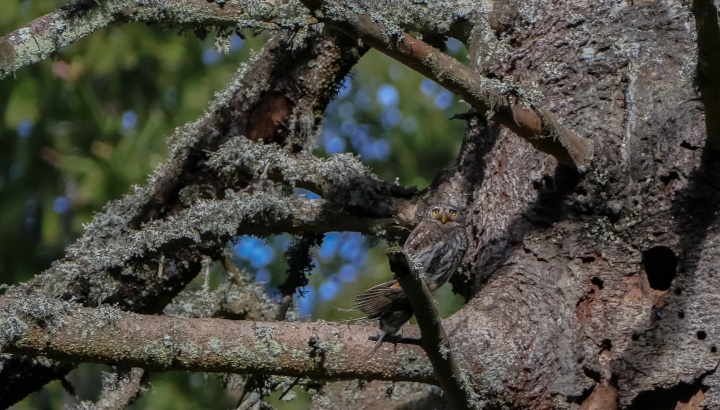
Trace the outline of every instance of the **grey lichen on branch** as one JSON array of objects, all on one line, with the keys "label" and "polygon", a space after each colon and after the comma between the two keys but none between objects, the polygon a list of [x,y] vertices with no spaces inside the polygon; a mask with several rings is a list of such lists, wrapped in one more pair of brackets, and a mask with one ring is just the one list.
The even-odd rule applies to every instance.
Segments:
[{"label": "grey lichen on branch", "polygon": [[291,1],[275,7],[265,0],[234,2],[226,2],[221,6],[215,2],[209,2],[202,0],[145,0],[141,1],[109,0],[107,1],[76,1],[34,20],[23,27],[0,37],[0,79],[22,67],[48,58],[62,48],[113,23],[122,22],[141,22],[159,24],[167,28],[182,29],[186,28],[213,27],[235,29],[257,29],[274,30],[299,27],[309,25],[308,16],[300,3],[296,1]]},{"label": "grey lichen on branch", "polygon": [[268,374],[315,378],[325,380],[376,379],[380,380],[411,381],[435,384],[436,379],[428,362],[418,349],[405,349],[394,357],[376,358],[370,362],[365,359],[367,333],[372,331],[369,327],[341,325],[326,323],[289,323],[177,318],[160,315],[142,315],[124,312],[110,307],[84,308],[77,304],[39,296],[30,296],[14,291],[0,298],[0,349],[11,354],[43,355],[51,359],[67,359],[77,362],[107,363],[161,371],[176,370],[241,373],[262,372]]},{"label": "grey lichen on branch", "polygon": [[197,290],[185,289],[179,294],[163,309],[163,313],[170,316],[183,318],[200,317],[215,317],[246,320],[268,321],[273,319],[278,306],[265,291],[262,284],[257,282],[254,276],[244,269],[238,269],[232,259],[232,252],[227,248],[223,257],[222,264],[226,272],[226,280],[212,290],[205,289]]},{"label": "grey lichen on branch", "polygon": [[[332,201],[337,208],[350,213],[356,211],[366,216],[387,217],[394,215],[414,215],[413,197],[419,191],[414,187],[406,187],[384,181],[374,175],[368,166],[364,164],[354,155],[347,153],[334,155],[326,159],[303,153],[292,154],[274,145],[258,144],[242,136],[230,140],[211,156],[208,166],[224,174],[233,174],[243,170],[254,173],[257,177],[289,185],[293,188],[301,188],[314,192],[324,199]],[[405,228],[409,227],[410,220],[404,220]],[[392,232],[387,232],[391,236],[398,236]]]},{"label": "grey lichen on branch", "polygon": [[213,154],[208,162],[208,166],[223,172],[237,172],[237,168],[246,168],[254,171],[258,176],[275,181],[292,183],[296,187],[309,190],[323,197],[339,187],[345,187],[360,182],[373,190],[391,191],[399,196],[411,197],[418,190],[385,182],[372,173],[369,167],[361,162],[358,157],[348,153],[336,154],[326,159],[306,154],[291,154],[275,145],[258,143],[241,136],[231,139]]},{"label": "grey lichen on branch", "polygon": [[467,380],[463,378],[459,367],[452,352],[448,337],[443,327],[441,319],[435,306],[435,302],[431,293],[422,279],[413,267],[411,262],[401,247],[394,247],[387,250],[390,267],[396,278],[409,300],[421,331],[421,345],[429,358],[436,376],[444,392],[449,405],[454,409],[469,409],[478,407],[473,399],[472,390]]},{"label": "grey lichen on branch", "polygon": [[76,269],[77,264],[82,264],[86,272],[97,272],[112,268],[123,268],[130,265],[130,261],[168,249],[182,248],[182,244],[202,244],[210,238],[219,238],[218,243],[223,243],[233,236],[241,234],[267,235],[285,233],[314,232],[318,233],[346,229],[376,235],[380,232],[396,234],[404,229],[391,217],[372,219],[333,211],[326,200],[313,200],[297,197],[281,197],[259,191],[251,194],[228,191],[225,199],[201,200],[165,219],[152,221],[144,225],[141,230],[131,231],[126,234],[106,238],[102,241],[103,253],[88,253],[91,244],[84,245],[82,240],[68,248],[69,260],[59,262],[54,268],[62,270],[63,265],[68,265],[68,269]]},{"label": "grey lichen on branch", "polygon": [[[157,24],[167,28],[191,29],[201,27],[213,27],[225,29],[282,30],[306,30],[316,21],[300,1],[294,0],[274,4],[265,0],[244,0],[240,2],[210,2],[202,0],[146,0],[140,1],[108,0],[103,2],[85,1],[76,1],[38,18],[12,32],[0,37],[0,80],[20,68],[48,58],[61,49],[111,24],[127,22],[141,22]],[[457,2],[451,7],[444,5],[424,5],[417,2],[406,1],[402,6],[405,12],[396,16],[401,26],[423,31],[434,31],[445,34],[461,26],[462,15],[471,12],[476,5]],[[389,5],[399,6],[397,0],[388,4],[374,3],[373,7],[389,9]]]},{"label": "grey lichen on branch", "polygon": [[[289,231],[334,230],[348,222],[335,204],[327,205],[326,201],[312,201],[270,188],[266,192],[240,181],[214,179],[216,171],[210,167],[197,172],[197,157],[206,158],[228,139],[253,133],[253,125],[244,123],[241,119],[250,117],[269,95],[264,91],[276,84],[295,84],[292,79],[305,78],[302,89],[282,90],[282,96],[291,95],[304,105],[296,110],[292,108],[283,130],[292,129],[294,112],[311,113],[324,108],[333,88],[318,86],[325,83],[336,84],[359,58],[357,48],[336,42],[336,37],[322,36],[306,41],[308,52],[288,52],[287,35],[277,35],[236,75],[227,88],[211,105],[211,112],[183,127],[169,141],[169,159],[156,170],[143,187],[136,187],[122,199],[109,203],[103,211],[95,216],[83,235],[51,269],[20,286],[27,294],[40,293],[93,306],[111,304],[137,312],[159,312],[195,275],[205,257],[219,258],[232,235],[246,233],[264,235]],[[16,359],[21,356],[3,356],[0,366],[0,403],[12,404],[27,395],[18,386],[30,386],[28,390],[35,390],[53,378],[62,377],[70,368],[45,369]],[[353,226],[363,225],[376,236],[393,230],[397,220],[390,214],[371,218],[360,212],[350,219]],[[82,12],[88,20],[103,7],[120,3],[109,0]],[[154,5],[154,2],[122,2],[129,8]],[[194,0],[193,5],[218,8],[218,5]],[[10,370],[21,367],[27,377],[18,377],[19,371]],[[270,220],[279,221],[268,231]],[[178,6],[183,1],[167,2]],[[16,361],[18,366],[7,365]]]},{"label": "grey lichen on branch", "polygon": [[112,372],[103,372],[102,377],[102,390],[99,398],[95,403],[88,401],[84,401],[76,408],[87,410],[107,410],[124,409],[133,403],[144,391],[149,389],[148,380],[150,374],[143,369],[137,367],[133,368],[119,368]]}]

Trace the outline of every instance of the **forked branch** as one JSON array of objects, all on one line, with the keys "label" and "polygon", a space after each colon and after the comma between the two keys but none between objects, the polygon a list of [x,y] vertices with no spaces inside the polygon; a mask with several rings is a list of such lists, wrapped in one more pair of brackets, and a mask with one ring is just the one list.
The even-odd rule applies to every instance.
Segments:
[{"label": "forked branch", "polygon": [[389,31],[382,22],[374,20],[370,15],[357,11],[345,2],[302,0],[305,5],[313,11],[318,19],[334,26],[435,81],[466,101],[482,114],[492,118],[532,144],[536,149],[554,156],[558,161],[581,170],[587,167],[592,155],[591,141],[581,137],[561,123],[546,110],[532,103],[518,87],[478,75],[459,61],[424,42],[406,33]]}]

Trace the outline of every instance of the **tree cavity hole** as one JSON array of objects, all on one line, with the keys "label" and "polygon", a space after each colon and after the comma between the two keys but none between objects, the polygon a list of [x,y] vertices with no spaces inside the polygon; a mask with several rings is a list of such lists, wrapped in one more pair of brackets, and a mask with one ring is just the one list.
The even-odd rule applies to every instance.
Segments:
[{"label": "tree cavity hole", "polygon": [[676,274],[677,264],[677,258],[671,248],[663,246],[655,246],[643,252],[643,263],[651,288],[663,291],[668,290]]}]

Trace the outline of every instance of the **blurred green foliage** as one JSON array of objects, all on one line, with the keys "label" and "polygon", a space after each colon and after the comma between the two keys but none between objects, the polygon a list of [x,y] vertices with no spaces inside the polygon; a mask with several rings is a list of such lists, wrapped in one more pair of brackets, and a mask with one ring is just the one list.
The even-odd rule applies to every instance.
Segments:
[{"label": "blurred green foliage", "polygon": [[[206,109],[215,92],[224,88],[241,61],[247,60],[250,50],[260,48],[266,37],[249,37],[244,43],[235,36],[230,54],[221,56],[213,49],[213,36],[203,41],[189,33],[179,33],[141,24],[124,24],[103,29],[61,50],[56,57],[22,69],[0,81],[0,213],[0,283],[17,283],[30,279],[63,255],[63,251],[82,231],[82,226],[109,201],[121,197],[134,184],[143,184],[147,176],[166,156],[164,139],[179,126],[196,118]],[[447,93],[416,73],[373,50],[364,57],[350,76],[349,85],[330,106],[317,154],[328,155],[328,140],[335,135],[333,147],[357,153],[383,178],[409,185],[427,186],[438,171],[452,164],[460,146],[464,122],[448,120],[452,115],[468,108],[452,96],[448,104]],[[132,408],[175,409],[227,408],[233,406],[239,392],[225,387],[216,376],[173,372],[151,376],[152,388]],[[384,253],[385,243],[371,246],[364,265],[358,268],[357,281],[344,283],[332,298],[316,302],[312,317],[336,320],[359,316],[348,312],[355,294],[390,277]],[[66,3],[54,0],[0,0],[0,36],[10,32]],[[96,398],[100,387],[97,374],[106,366],[83,365],[68,377],[83,400]],[[57,408],[70,400],[57,381],[17,405],[16,409]],[[344,263],[338,259],[326,260],[312,274],[310,286],[317,290]],[[268,265],[271,286],[282,282],[285,266],[281,248]],[[451,299],[447,285],[438,298],[444,317],[459,306],[458,299]],[[359,126],[374,148],[366,154],[350,126]],[[464,49],[455,49],[455,55],[462,59]],[[273,404],[282,405],[276,393]],[[202,278],[191,286],[199,289]],[[304,406],[300,400],[289,406]]]},{"label": "blurred green foliage", "polygon": [[[222,89],[251,49],[262,46],[263,38],[249,39],[247,44],[226,56],[219,56],[212,47],[213,39],[201,41],[192,34],[182,34],[140,24],[126,24],[101,30],[62,50],[57,57],[22,69],[0,82],[0,139],[4,147],[0,156],[0,282],[14,283],[28,279],[49,266],[50,262],[62,256],[64,247],[82,230],[82,226],[109,200],[121,197],[132,184],[143,184],[147,175],[166,157],[164,138],[178,126],[197,117],[205,110],[215,91]],[[16,12],[1,15],[0,33],[7,33],[63,4],[59,2],[26,1],[18,4],[4,0],[0,5]]]},{"label": "blurred green foliage", "polygon": [[[323,146],[324,136],[330,133],[347,139],[346,151],[358,153],[365,162],[369,163],[380,177],[406,185],[425,188],[440,170],[452,164],[459,150],[465,123],[460,120],[449,120],[455,114],[467,111],[468,106],[430,80],[375,50],[371,50],[360,61],[350,75],[350,89],[346,96],[342,91],[339,97],[329,105],[318,152],[327,155],[327,146]],[[387,141],[390,149],[388,158],[375,159],[364,154],[362,137],[364,133],[370,134],[369,140]],[[466,53],[463,46],[455,53],[458,58],[464,61]],[[358,130],[361,141],[357,142]],[[393,89],[398,93],[395,98]]]}]

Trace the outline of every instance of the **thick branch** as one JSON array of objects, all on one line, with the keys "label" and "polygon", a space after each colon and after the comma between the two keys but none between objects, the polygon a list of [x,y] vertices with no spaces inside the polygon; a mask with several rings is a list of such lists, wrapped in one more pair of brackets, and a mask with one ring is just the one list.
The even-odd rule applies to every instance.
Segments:
[{"label": "thick branch", "polygon": [[[115,22],[141,22],[159,24],[169,28],[224,27],[238,29],[248,28],[273,30],[278,29],[296,29],[308,26],[313,20],[299,1],[291,0],[278,5],[264,0],[251,0],[219,2],[200,0],[150,0],[140,1],[108,0],[100,2],[77,1],[39,18],[0,38],[0,79],[22,67],[46,59],[64,47]],[[384,0],[380,2],[371,1],[365,6],[385,10],[403,10],[394,16],[398,24],[407,29],[451,35],[464,40],[470,33],[467,16],[481,8],[483,12],[492,13],[493,3],[485,2],[481,5],[459,1],[449,1],[439,4],[432,2],[428,4],[412,1]]]},{"label": "thick branch", "polygon": [[421,331],[422,346],[431,362],[434,370],[451,408],[456,409],[467,409],[475,407],[471,400],[471,389],[466,380],[462,378],[459,368],[451,349],[449,341],[436,308],[432,295],[422,279],[417,275],[411,267],[411,262],[400,247],[389,248],[387,253],[391,269],[409,300]]},{"label": "thick branch", "polygon": [[142,229],[106,242],[103,257],[87,253],[85,249],[73,248],[68,252],[73,264],[82,264],[87,272],[124,267],[134,260],[156,252],[160,249],[175,249],[195,243],[199,246],[209,241],[218,244],[224,244],[233,236],[244,234],[266,236],[274,234],[311,232],[320,233],[342,230],[348,230],[369,234],[399,237],[406,228],[393,218],[370,219],[337,211],[331,202],[322,199],[312,200],[299,197],[280,197],[262,192],[250,194],[236,194],[228,191],[226,199],[200,201],[170,217],[145,224]]},{"label": "thick branch", "polygon": [[0,79],[22,67],[46,59],[62,48],[82,38],[115,22],[134,22],[159,23],[166,27],[175,28],[192,28],[205,26],[226,27],[235,29],[250,28],[273,29],[306,25],[307,16],[298,2],[291,2],[275,8],[267,2],[261,0],[237,2],[225,2],[222,6],[217,3],[203,0],[145,0],[141,1],[109,0],[107,1],[77,1],[32,21],[25,26],[0,38]]},{"label": "thick branch", "polygon": [[422,41],[402,32],[388,30],[384,24],[375,20],[369,15],[355,12],[351,6],[333,1],[318,2],[305,0],[305,4],[315,12],[322,7],[322,13],[317,13],[318,17],[323,21],[334,25],[347,33],[435,81],[462,98],[481,113],[489,116],[531,143],[536,149],[554,156],[562,163],[578,168],[587,166],[592,154],[591,143],[563,125],[543,108],[534,105],[521,90],[514,86],[480,76],[455,59]]},{"label": "thick branch", "polygon": [[408,348],[391,357],[366,359],[366,335],[374,330],[368,327],[315,323],[270,323],[216,319],[183,319],[164,316],[129,314],[113,308],[83,308],[76,304],[39,297],[22,297],[6,296],[0,299],[0,344],[5,352],[36,355],[75,361],[116,364],[160,371],[179,370],[232,373],[261,373],[329,380],[350,379],[366,379],[397,380],[435,383],[432,369],[422,353],[415,348]]}]

